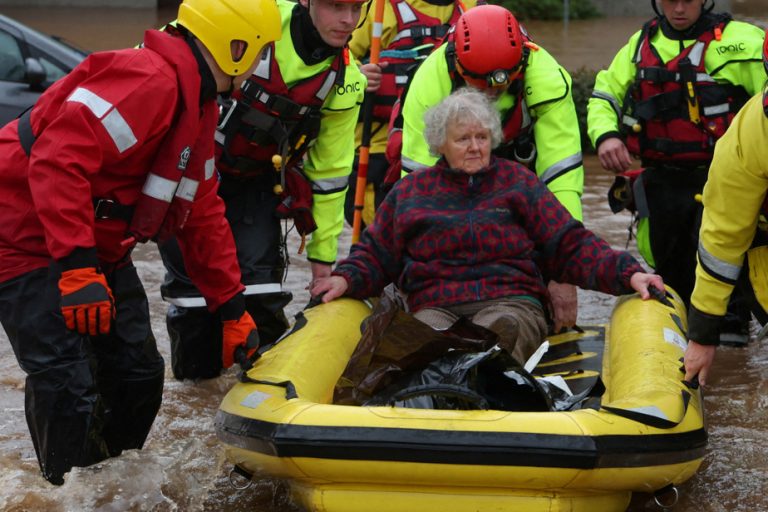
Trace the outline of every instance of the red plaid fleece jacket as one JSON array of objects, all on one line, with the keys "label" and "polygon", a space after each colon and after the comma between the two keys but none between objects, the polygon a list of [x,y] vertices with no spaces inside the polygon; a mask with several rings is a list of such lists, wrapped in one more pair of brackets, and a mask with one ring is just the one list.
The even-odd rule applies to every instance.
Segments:
[{"label": "red plaid fleece jacket", "polygon": [[473,176],[448,168],[443,158],[434,167],[413,172],[398,182],[378,209],[373,224],[364,231],[359,242],[351,248],[349,256],[338,264],[333,274],[343,276],[350,285],[345,295],[357,298],[377,297],[386,285],[393,281],[407,296],[411,310],[506,297],[527,296],[548,304],[547,279],[615,295],[633,292],[629,285],[632,273],[645,271],[628,252],[612,250],[608,244],[571,217],[536,175],[517,163],[493,157],[489,166]]}]

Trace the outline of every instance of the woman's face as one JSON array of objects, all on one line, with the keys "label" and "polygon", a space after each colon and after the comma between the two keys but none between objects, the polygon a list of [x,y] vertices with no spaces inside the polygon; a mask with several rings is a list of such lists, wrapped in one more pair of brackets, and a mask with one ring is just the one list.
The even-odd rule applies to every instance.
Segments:
[{"label": "woman's face", "polygon": [[474,174],[489,164],[491,149],[491,134],[489,129],[484,127],[476,121],[468,122],[454,122],[449,124],[446,129],[446,138],[444,143],[438,148],[440,153],[444,156],[450,168],[461,170],[468,174]]}]

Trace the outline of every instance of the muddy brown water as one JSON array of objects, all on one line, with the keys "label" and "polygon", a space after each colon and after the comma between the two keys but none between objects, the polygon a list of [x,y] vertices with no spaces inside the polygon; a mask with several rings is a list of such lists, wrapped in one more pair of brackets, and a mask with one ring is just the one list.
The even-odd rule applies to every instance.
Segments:
[{"label": "muddy brown water", "polygon": [[[0,511],[237,511],[294,512],[302,509],[291,501],[284,483],[266,478],[259,479],[248,490],[235,490],[226,482],[229,468],[214,434],[212,419],[222,397],[235,381],[233,372],[204,382],[176,382],[167,368],[163,405],[143,451],[131,451],[91,468],[74,468],[61,488],[48,485],[40,476],[24,417],[24,374],[19,370],[4,332],[0,337]],[[680,487],[681,497],[675,511],[768,511],[768,498],[763,494],[768,484],[768,353],[765,342],[752,342],[746,349],[720,348],[705,399],[710,440],[706,456],[697,475]],[[143,31],[172,19],[173,11],[109,9],[0,8],[2,12],[47,33],[59,35],[83,48],[93,51],[132,46],[141,40]],[[561,23],[529,22],[527,26],[535,39],[571,70],[584,66],[595,69],[606,67],[617,50],[642,23],[640,18],[613,19],[570,22],[566,31]],[[616,247],[625,247],[629,217],[611,214],[604,195],[613,178],[600,169],[595,159],[588,157],[584,201],[585,223]],[[154,245],[138,249],[135,259],[150,298],[155,332],[161,352],[168,362],[171,352],[164,324],[165,307],[158,297],[163,271]],[[309,267],[303,256],[296,256],[296,239],[291,239],[292,262],[286,285],[296,296],[288,311],[295,315],[309,299],[304,288],[310,279]],[[580,292],[579,324],[586,325],[606,322],[615,298],[594,292]],[[767,0],[734,1],[736,15],[764,26],[768,25]],[[629,511],[659,510],[648,494],[634,495]],[[349,230],[344,231],[341,253],[349,247]]]}]

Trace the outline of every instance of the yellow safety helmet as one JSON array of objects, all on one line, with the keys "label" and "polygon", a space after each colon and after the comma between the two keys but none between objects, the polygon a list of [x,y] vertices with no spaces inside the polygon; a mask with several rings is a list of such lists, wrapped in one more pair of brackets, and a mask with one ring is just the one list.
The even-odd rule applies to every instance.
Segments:
[{"label": "yellow safety helmet", "polygon": [[179,7],[177,21],[203,43],[221,69],[230,76],[240,75],[249,69],[265,45],[281,38],[281,23],[280,16],[275,0],[184,0]]}]

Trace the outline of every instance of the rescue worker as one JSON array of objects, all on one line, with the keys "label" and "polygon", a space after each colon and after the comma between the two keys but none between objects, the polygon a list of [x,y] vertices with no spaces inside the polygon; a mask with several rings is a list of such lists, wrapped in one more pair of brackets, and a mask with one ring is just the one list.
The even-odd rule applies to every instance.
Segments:
[{"label": "rescue worker", "polygon": [[94,53],[46,91],[29,111],[0,130],[0,209],[4,220],[0,229],[0,319],[22,370],[27,374],[25,393],[26,417],[43,476],[53,484],[63,484],[63,475],[74,466],[86,466],[143,445],[161,403],[165,367],[151,331],[147,298],[130,257],[136,243],[177,236],[192,276],[206,296],[210,310],[223,318],[223,366],[231,366],[245,344],[252,353],[256,346],[256,326],[245,308],[234,244],[216,188],[213,139],[218,113],[215,94],[236,89],[253,68],[264,45],[279,37],[277,8],[272,0],[183,0],[178,13],[179,28],[174,34],[147,31],[143,48]]},{"label": "rescue worker", "polygon": [[[293,296],[282,288],[288,258],[280,217],[291,217],[301,237],[313,233],[305,246],[313,279],[329,275],[337,254],[337,240],[343,228],[343,204],[354,153],[354,131],[366,81],[345,46],[359,19],[364,0],[278,0],[283,38],[267,48],[254,73],[223,107],[216,139],[217,168],[221,175],[219,194],[226,204],[226,215],[232,228],[244,284],[247,309],[256,321],[263,344],[273,343],[289,326],[283,310]],[[172,241],[161,248],[168,275],[162,287],[163,298],[170,303],[166,321],[171,342],[173,375],[178,379],[217,377],[221,371],[220,319],[210,313],[203,296],[190,281],[176,243]]]},{"label": "rescue worker", "polygon": [[[758,27],[732,20],[729,14],[711,12],[715,4],[703,0],[651,0],[657,16],[646,23],[615,56],[609,68],[598,73],[593,93],[588,104],[588,132],[603,167],[616,173],[626,172],[633,164],[632,155],[639,157],[644,170],[633,188],[638,209],[637,246],[642,256],[688,304],[694,283],[695,258],[702,207],[697,199],[703,188],[716,141],[723,135],[734,116],[749,97],[760,91],[765,79],[761,56],[763,33]],[[749,312],[738,300],[733,303],[728,328],[722,332],[722,341],[739,345],[748,341]]]},{"label": "rescue worker", "polygon": [[[719,333],[724,320],[729,299],[735,288],[746,290],[755,316],[764,327],[768,322],[768,215],[766,196],[768,188],[768,87],[762,94],[756,95],[744,106],[716,147],[703,196],[704,205],[695,282],[688,318],[688,335],[690,339],[685,355],[686,380],[691,381],[697,376],[700,384],[706,384],[717,346],[720,342]],[[763,50],[764,66],[768,73],[768,34],[766,34]]]},{"label": "rescue worker", "polygon": [[[461,16],[445,42],[420,65],[408,87],[402,106],[403,119],[402,136],[402,171],[406,173],[433,165],[438,158],[431,154],[423,136],[425,112],[464,84],[480,89],[493,96],[504,127],[504,140],[494,154],[521,162],[537,174],[574,218],[582,220],[582,211],[580,198],[583,188],[583,169],[579,130],[575,107],[571,94],[571,77],[546,50],[534,44],[515,18],[507,9],[494,5],[481,5],[469,10]],[[553,309],[551,314],[555,332],[575,324],[577,315],[576,286],[549,281],[548,287]]]},{"label": "rescue worker", "polygon": [[[476,0],[381,0],[385,2],[380,39],[381,48],[379,64],[369,64],[371,42],[374,29],[374,16],[370,12],[360,27],[355,30],[349,44],[351,52],[362,62],[361,69],[368,79],[368,87],[365,91],[372,95],[373,107],[367,176],[368,184],[363,215],[364,225],[372,222],[374,211],[385,195],[383,180],[389,164],[385,156],[388,126],[394,104],[418,65],[433,49],[441,44],[450,27],[454,25],[462,13],[476,5]],[[357,162],[356,158],[345,203],[345,216],[348,223],[353,223]],[[360,146],[362,135],[362,122],[357,125],[356,144]]]}]

